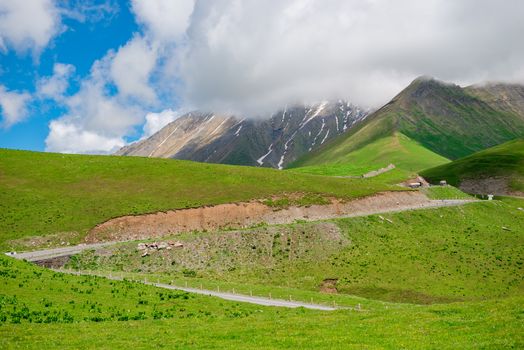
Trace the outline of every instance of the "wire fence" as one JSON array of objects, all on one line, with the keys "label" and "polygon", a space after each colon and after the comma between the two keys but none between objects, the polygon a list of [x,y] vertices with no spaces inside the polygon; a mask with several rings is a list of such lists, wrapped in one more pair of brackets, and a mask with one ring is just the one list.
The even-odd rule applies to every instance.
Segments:
[{"label": "wire fence", "polygon": [[208,281],[204,282],[198,281],[192,283],[187,280],[178,280],[170,279],[165,276],[149,275],[125,272],[105,272],[67,269],[61,268],[54,271],[71,274],[94,276],[116,280],[127,281],[162,287],[162,285],[173,287],[175,289],[220,297],[220,293],[267,300],[271,300],[286,303],[294,303],[307,305],[335,309],[342,309],[358,311],[370,311],[368,307],[364,308],[361,303],[350,303],[346,301],[341,302],[333,297],[328,300],[324,297],[305,296],[291,293],[288,291],[279,290],[275,289],[263,292],[254,288],[244,287],[236,287],[226,286]]}]

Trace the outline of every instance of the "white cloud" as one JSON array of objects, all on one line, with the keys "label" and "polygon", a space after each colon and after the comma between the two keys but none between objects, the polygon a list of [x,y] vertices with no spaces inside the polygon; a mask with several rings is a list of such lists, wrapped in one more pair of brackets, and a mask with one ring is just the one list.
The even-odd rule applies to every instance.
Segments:
[{"label": "white cloud", "polygon": [[144,37],[136,36],[118,50],[116,54],[112,59],[110,71],[112,78],[117,86],[120,93],[125,97],[130,97],[138,99],[147,103],[154,103],[156,100],[156,94],[149,84],[149,78],[154,68],[157,57],[156,50],[148,44]]},{"label": "white cloud", "polygon": [[59,101],[64,99],[64,95],[69,85],[69,80],[74,72],[75,70],[75,66],[68,64],[56,63],[53,67],[53,75],[48,77],[44,77],[40,79],[37,83],[37,96],[41,98],[53,99]]},{"label": "white cloud", "polygon": [[4,50],[11,47],[20,52],[30,50],[37,54],[45,47],[46,47],[51,39],[61,31],[61,27],[59,10],[52,0],[0,0],[0,48]]},{"label": "white cloud", "polygon": [[[385,102],[417,76],[426,74],[461,83],[472,83],[483,79],[494,80],[514,80],[516,72],[521,72],[524,65],[524,40],[520,37],[524,31],[524,2],[517,0],[506,0],[503,5],[493,0],[397,0],[327,0],[323,1],[305,0],[203,0],[197,2],[189,20],[189,26],[183,40],[176,42],[179,51],[170,54],[172,62],[165,67],[175,67],[164,75],[166,80],[179,81],[177,93],[184,98],[184,102],[203,108],[228,110],[253,113],[269,111],[291,101],[309,101],[335,97],[347,98],[359,104],[376,106]],[[178,9],[163,8],[162,14],[146,16],[134,4],[133,8],[147,28],[161,27],[166,18],[175,17]],[[163,40],[172,37],[158,29],[150,32]]]},{"label": "white cloud", "polygon": [[[58,119],[51,122],[49,126],[50,132],[46,140],[46,150],[58,152],[91,153],[102,153],[112,151],[114,147],[124,145],[123,137],[134,131],[134,126],[142,123],[145,113],[139,105],[133,104],[121,96],[111,92],[111,82],[109,78],[110,66],[115,54],[111,52],[102,59],[94,63],[89,76],[82,81],[79,91],[75,94],[64,99],[62,103],[68,108],[67,114]],[[78,144],[68,144],[74,141],[74,135],[78,136]],[[64,139],[63,143],[60,138]]]},{"label": "white cloud", "polygon": [[144,24],[148,32],[156,39],[164,42],[168,41],[179,40],[184,34],[189,24],[189,18],[193,10],[195,0],[132,0],[132,9],[136,16],[138,22]]},{"label": "white cloud", "polygon": [[[144,136],[152,133],[164,122],[170,120],[171,114],[151,114],[145,119],[146,110],[173,107],[186,110],[189,106],[220,112],[246,113],[253,116],[267,113],[292,102],[310,102],[333,98],[343,98],[364,106],[376,107],[386,102],[418,75],[428,75],[463,84],[491,80],[524,82],[524,42],[521,37],[524,32],[524,1],[506,0],[503,6],[496,0],[322,0],[134,0],[131,6],[141,30],[126,44],[94,64],[91,75],[82,82],[80,91],[64,102],[69,111],[60,121],[64,124],[74,126],[77,133],[89,132],[117,142],[142,124]],[[85,142],[82,151],[93,151]]]},{"label": "white cloud", "polygon": [[25,119],[27,115],[27,104],[31,97],[29,93],[23,92],[7,91],[3,85],[0,85],[0,116],[2,116],[2,120],[0,126],[7,128]]},{"label": "white cloud", "polygon": [[146,121],[143,127],[143,133],[142,138],[146,138],[152,135],[161,129],[166,125],[173,121],[181,115],[178,111],[174,111],[170,109],[166,109],[158,113],[149,113],[145,116]]},{"label": "white cloud", "polygon": [[50,132],[46,140],[46,151],[52,152],[71,153],[87,153],[106,154],[113,153],[126,144],[122,138],[104,136],[91,131],[81,129],[76,125],[65,120],[56,120],[51,122],[49,126]]}]

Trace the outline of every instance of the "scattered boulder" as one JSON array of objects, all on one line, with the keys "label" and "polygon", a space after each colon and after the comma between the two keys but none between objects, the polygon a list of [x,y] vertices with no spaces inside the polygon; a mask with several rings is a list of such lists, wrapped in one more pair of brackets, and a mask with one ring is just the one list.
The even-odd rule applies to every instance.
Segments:
[{"label": "scattered boulder", "polygon": [[166,242],[162,242],[142,243],[138,243],[137,248],[140,251],[145,251],[142,255],[142,257],[149,255],[151,252],[161,250],[170,250],[174,248],[181,248],[183,247],[183,243],[176,241],[170,241]]}]

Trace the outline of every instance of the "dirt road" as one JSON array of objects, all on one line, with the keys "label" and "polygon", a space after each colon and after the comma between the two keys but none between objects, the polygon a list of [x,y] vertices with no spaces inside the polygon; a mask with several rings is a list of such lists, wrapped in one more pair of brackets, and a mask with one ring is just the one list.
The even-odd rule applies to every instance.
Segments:
[{"label": "dirt road", "polygon": [[[388,207],[383,206],[377,209],[362,207],[361,210],[349,214],[345,213],[338,215],[331,215],[318,218],[315,216],[304,219],[308,221],[338,218],[364,216],[392,212],[398,212],[412,210],[433,208],[455,206],[461,205],[473,202],[472,200],[429,200],[422,202],[416,202],[409,204],[398,205],[392,202]],[[30,261],[38,261],[77,254],[83,251],[102,247],[133,239],[132,237],[124,237],[127,239],[97,243],[83,244],[75,246],[62,247],[58,248],[27,252],[18,253],[12,256],[18,259],[24,259]],[[297,217],[291,216],[286,220],[279,220],[279,224],[291,223],[298,219],[304,220],[303,216]],[[147,237],[135,237],[138,239]]]}]

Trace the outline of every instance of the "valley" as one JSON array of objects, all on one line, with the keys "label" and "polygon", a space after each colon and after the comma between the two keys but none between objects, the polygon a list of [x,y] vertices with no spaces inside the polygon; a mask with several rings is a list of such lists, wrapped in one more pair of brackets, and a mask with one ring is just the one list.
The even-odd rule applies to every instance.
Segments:
[{"label": "valley", "polygon": [[[0,247],[9,254],[0,258],[0,347],[10,348],[14,343],[21,347],[159,347],[326,348],[440,348],[520,348],[524,343],[521,318],[524,284],[524,201],[522,197],[522,132],[517,87],[463,88],[420,77],[384,107],[363,115],[345,102],[289,108],[264,121],[242,120],[235,117],[196,113],[180,117],[150,138],[122,149],[117,156],[77,155],[0,150]],[[101,334],[112,335],[102,343],[96,337]],[[482,118],[482,132],[472,128]],[[348,127],[344,115],[355,117]],[[161,159],[175,157],[199,160]]]},{"label": "valley", "polygon": [[475,350],[524,349],[524,39],[524,0],[463,0],[416,1],[362,0],[218,0],[0,0],[0,350],[138,349],[310,350]]}]

